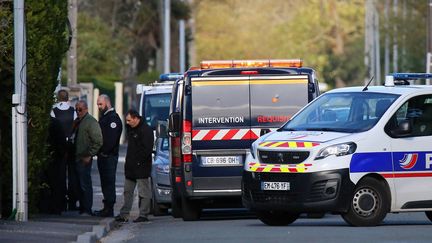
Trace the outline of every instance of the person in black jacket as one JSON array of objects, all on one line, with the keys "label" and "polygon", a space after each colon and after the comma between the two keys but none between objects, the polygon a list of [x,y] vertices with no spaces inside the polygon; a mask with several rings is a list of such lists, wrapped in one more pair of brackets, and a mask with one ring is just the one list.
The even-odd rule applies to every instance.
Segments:
[{"label": "person in black jacket", "polygon": [[128,139],[128,143],[125,166],[124,202],[123,206],[120,211],[120,214],[114,219],[119,222],[127,222],[130,210],[132,206],[135,187],[137,186],[139,199],[139,217],[132,222],[144,222],[149,221],[147,217],[150,211],[150,204],[152,195],[150,182],[149,178],[151,174],[152,159],[152,155],[154,139],[153,131],[141,117],[136,110],[129,110],[126,116],[126,122],[128,126],[128,130],[127,135]]},{"label": "person in black jacket", "polygon": [[103,144],[99,151],[97,158],[97,162],[99,174],[100,175],[101,187],[104,199],[103,200],[104,208],[95,212],[95,216],[106,217],[113,217],[113,208],[116,201],[116,192],[115,188],[116,172],[118,161],[119,143],[122,131],[122,121],[112,106],[109,96],[103,94],[98,97],[97,102],[98,108],[101,114],[99,121],[99,124],[101,128],[103,139]]},{"label": "person in black jacket", "polygon": [[59,165],[59,169],[56,173],[58,180],[53,189],[58,193],[55,197],[63,198],[61,203],[56,204],[57,209],[61,211],[65,210],[66,196],[67,193],[67,210],[78,210],[77,204],[79,197],[80,191],[75,163],[74,152],[74,147],[71,140],[73,132],[73,123],[77,116],[74,107],[70,105],[68,92],[62,88],[57,94],[57,103],[54,105],[50,115],[58,121],[62,128],[64,136],[64,142],[55,146],[62,151],[58,161]]}]

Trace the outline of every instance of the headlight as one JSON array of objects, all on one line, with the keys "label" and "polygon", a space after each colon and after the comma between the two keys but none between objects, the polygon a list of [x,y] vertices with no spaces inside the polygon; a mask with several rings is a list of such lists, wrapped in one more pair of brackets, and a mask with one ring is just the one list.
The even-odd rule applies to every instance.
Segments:
[{"label": "headlight", "polygon": [[256,159],[255,150],[256,152],[257,146],[256,142],[255,142],[251,144],[250,151],[253,158]]},{"label": "headlight", "polygon": [[164,173],[168,174],[170,169],[169,166],[170,165],[158,164],[156,166],[156,171],[160,173]]},{"label": "headlight", "polygon": [[325,158],[331,155],[340,156],[342,156],[354,153],[356,149],[356,144],[352,142],[347,143],[337,144],[335,145],[329,146],[319,151],[318,155],[315,158],[316,160]]}]

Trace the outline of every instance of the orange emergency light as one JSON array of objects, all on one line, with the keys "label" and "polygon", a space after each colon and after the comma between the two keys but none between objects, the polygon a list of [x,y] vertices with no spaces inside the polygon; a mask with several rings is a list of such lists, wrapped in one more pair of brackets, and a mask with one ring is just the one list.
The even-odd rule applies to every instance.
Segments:
[{"label": "orange emergency light", "polygon": [[302,59],[273,59],[275,60],[269,59],[271,60],[222,60],[202,61],[200,65],[201,69],[213,69],[236,68],[253,68],[272,67],[281,68],[294,67],[298,67],[296,68],[302,67]]}]

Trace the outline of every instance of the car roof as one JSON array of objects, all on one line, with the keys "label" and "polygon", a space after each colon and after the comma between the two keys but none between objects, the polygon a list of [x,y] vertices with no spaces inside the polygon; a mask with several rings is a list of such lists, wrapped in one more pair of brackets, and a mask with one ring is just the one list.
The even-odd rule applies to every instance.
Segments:
[{"label": "car roof", "polygon": [[339,88],[328,91],[327,93],[351,92],[372,92],[385,93],[394,94],[405,95],[419,93],[423,93],[428,91],[432,93],[432,85],[396,85],[394,86],[368,86],[366,91],[362,91],[365,87],[366,86],[347,87],[343,88]]},{"label": "car roof", "polygon": [[156,94],[171,93],[172,91],[172,83],[171,85],[161,86],[152,86],[150,90],[145,91],[145,94],[148,95],[152,94]]}]

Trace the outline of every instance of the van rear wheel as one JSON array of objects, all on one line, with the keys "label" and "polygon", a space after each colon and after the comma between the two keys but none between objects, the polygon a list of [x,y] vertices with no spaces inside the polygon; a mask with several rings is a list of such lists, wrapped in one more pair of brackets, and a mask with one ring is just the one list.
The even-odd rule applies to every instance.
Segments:
[{"label": "van rear wheel", "polygon": [[172,217],[177,218],[181,218],[182,216],[182,212],[181,199],[177,194],[174,188],[173,189],[171,197],[171,213]]},{"label": "van rear wheel", "polygon": [[374,226],[380,224],[390,209],[390,195],[388,190],[384,182],[371,177],[364,179],[359,183],[354,192],[352,197],[348,212],[342,214],[343,219],[349,224],[353,226]]},{"label": "van rear wheel", "polygon": [[198,202],[193,200],[190,200],[184,197],[183,196],[181,201],[182,209],[182,216],[184,221],[195,221],[199,219],[201,214],[201,209],[199,206]]},{"label": "van rear wheel", "polygon": [[168,214],[168,210],[169,209],[165,208],[157,202],[156,197],[154,191],[153,192],[152,204],[153,214],[155,216],[162,216]]},{"label": "van rear wheel", "polygon": [[270,226],[285,226],[290,224],[297,220],[299,216],[299,214],[295,214],[286,212],[278,211],[257,211],[256,214],[258,218],[259,219],[264,223]]}]

